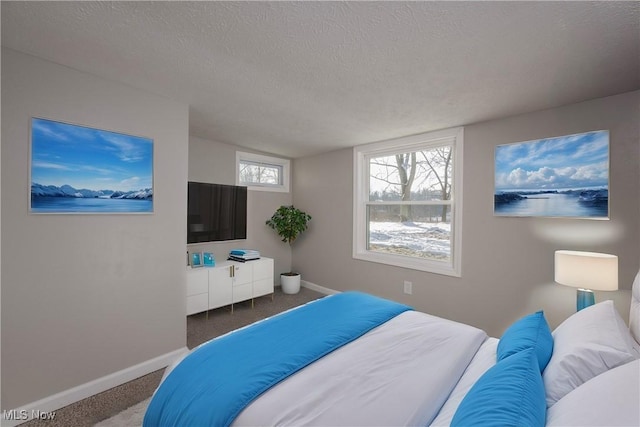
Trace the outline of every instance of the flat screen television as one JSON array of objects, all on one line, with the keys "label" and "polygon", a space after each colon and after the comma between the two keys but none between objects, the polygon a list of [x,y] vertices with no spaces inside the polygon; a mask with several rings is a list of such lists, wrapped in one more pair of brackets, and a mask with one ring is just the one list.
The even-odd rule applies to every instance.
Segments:
[{"label": "flat screen television", "polygon": [[188,192],[187,243],[196,243],[246,239],[247,209],[247,187],[218,184],[195,182],[189,181],[188,186]]}]

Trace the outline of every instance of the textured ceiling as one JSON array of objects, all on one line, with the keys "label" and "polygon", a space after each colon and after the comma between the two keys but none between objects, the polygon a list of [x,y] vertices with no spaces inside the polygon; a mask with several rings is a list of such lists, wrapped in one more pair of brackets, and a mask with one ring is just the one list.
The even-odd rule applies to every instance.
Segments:
[{"label": "textured ceiling", "polygon": [[289,157],[298,157],[365,143],[528,112],[640,89],[640,3],[636,2],[14,2],[2,1],[2,45],[100,76],[169,97],[190,105],[190,134],[207,139],[244,146]]}]

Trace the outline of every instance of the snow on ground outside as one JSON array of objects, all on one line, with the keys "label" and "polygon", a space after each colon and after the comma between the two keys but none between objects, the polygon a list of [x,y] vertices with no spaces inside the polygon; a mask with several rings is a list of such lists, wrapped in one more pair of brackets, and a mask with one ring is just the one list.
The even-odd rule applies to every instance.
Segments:
[{"label": "snow on ground outside", "polygon": [[411,253],[417,253],[413,255],[431,258],[449,258],[451,246],[450,239],[451,228],[450,223],[390,222],[375,222],[371,221],[369,225],[370,235],[370,246],[381,251],[406,254]]}]

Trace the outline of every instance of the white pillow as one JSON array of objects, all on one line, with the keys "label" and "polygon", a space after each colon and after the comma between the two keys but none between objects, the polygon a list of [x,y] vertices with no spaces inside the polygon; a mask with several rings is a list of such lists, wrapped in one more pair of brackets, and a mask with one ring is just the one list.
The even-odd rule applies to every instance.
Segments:
[{"label": "white pillow", "polygon": [[607,300],[579,311],[564,321],[552,334],[554,338],[554,347],[552,356],[543,374],[543,380],[545,385],[547,406],[551,407],[557,401],[574,389],[590,379],[608,370],[629,362],[637,358],[636,353],[632,346],[633,340],[626,325],[616,310],[611,300]]},{"label": "white pillow", "polygon": [[630,309],[629,326],[631,333],[635,339],[635,340],[640,346],[640,270],[635,278],[632,288],[631,306]]},{"label": "white pillow", "polygon": [[561,399],[547,411],[547,427],[556,426],[599,426],[640,426],[640,360],[636,360],[610,370],[586,382],[569,393]]}]

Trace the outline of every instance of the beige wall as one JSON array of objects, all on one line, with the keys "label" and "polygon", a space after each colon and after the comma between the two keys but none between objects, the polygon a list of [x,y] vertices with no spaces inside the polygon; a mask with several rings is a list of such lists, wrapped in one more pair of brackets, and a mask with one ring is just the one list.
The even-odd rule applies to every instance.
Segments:
[{"label": "beige wall", "polygon": [[[187,245],[187,250],[207,251],[212,252],[217,260],[225,260],[230,250],[236,248],[247,248],[258,249],[263,257],[274,258],[274,283],[279,286],[279,273],[290,271],[291,265],[291,250],[287,244],[280,241],[276,233],[264,224],[280,205],[291,205],[292,197],[291,193],[256,191],[249,190],[247,200],[247,239],[225,242],[207,243]],[[191,136],[189,146],[189,180],[202,182],[235,185],[235,173],[236,151],[255,152],[237,146],[214,142]],[[186,228],[186,216],[184,222]]]},{"label": "beige wall", "polygon": [[[336,290],[358,289],[411,304],[417,309],[477,326],[498,337],[510,322],[531,311],[544,309],[550,324],[554,327],[575,310],[575,289],[553,284],[553,256],[556,249],[584,250],[613,253],[619,256],[620,287],[627,290],[596,294],[599,299],[614,299],[622,316],[628,317],[629,291],[640,257],[639,190],[640,178],[639,143],[640,91],[499,120],[466,126],[464,145],[464,175],[462,245],[462,278],[455,278],[352,259],[352,149],[347,149],[294,160],[294,201],[298,207],[308,211],[313,217],[310,229],[294,246],[293,267],[301,272],[304,280]],[[611,141],[610,221],[538,218],[509,218],[493,216],[494,150],[495,145],[609,128]],[[413,295],[403,294],[403,280],[413,281]]]},{"label": "beige wall", "polygon": [[[188,106],[10,50],[2,49],[2,272],[2,409],[14,409],[182,348],[186,345],[184,243],[186,239],[186,190],[188,151]],[[34,116],[153,138],[154,144],[154,213],[133,215],[32,215],[28,213],[30,119]]]}]

